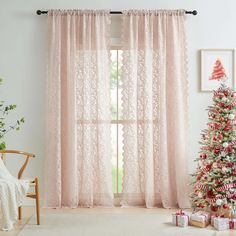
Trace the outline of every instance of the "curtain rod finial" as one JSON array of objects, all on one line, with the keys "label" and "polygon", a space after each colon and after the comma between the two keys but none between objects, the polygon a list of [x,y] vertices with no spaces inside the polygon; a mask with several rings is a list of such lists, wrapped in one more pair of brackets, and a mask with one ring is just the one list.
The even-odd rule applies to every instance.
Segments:
[{"label": "curtain rod finial", "polygon": [[38,10],[36,11],[37,15],[41,15],[42,11],[41,13],[41,10]]},{"label": "curtain rod finial", "polygon": [[198,12],[195,10],[193,11],[193,15],[197,15]]}]

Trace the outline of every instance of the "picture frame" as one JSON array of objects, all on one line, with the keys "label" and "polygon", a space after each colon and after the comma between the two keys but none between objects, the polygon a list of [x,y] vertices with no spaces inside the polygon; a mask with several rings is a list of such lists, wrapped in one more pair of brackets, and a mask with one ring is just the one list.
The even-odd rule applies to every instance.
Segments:
[{"label": "picture frame", "polygon": [[200,49],[201,65],[201,91],[204,92],[211,92],[219,87],[221,83],[223,83],[230,87],[230,88],[235,89],[235,50],[233,49],[202,49],[201,51]]}]

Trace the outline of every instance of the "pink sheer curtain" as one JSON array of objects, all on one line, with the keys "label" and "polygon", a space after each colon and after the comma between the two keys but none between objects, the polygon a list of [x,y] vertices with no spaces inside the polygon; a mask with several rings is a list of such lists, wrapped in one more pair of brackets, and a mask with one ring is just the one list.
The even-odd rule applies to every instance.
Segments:
[{"label": "pink sheer curtain", "polygon": [[49,39],[48,68],[47,99],[47,149],[45,179],[45,206],[50,207],[60,207],[64,206],[71,207],[83,206],[90,207],[96,205],[111,206],[113,203],[110,142],[110,117],[109,72],[110,65],[109,58],[109,48],[110,16],[109,11],[50,10],[48,14]]},{"label": "pink sheer curtain", "polygon": [[123,127],[124,157],[123,196],[122,206],[141,205],[146,205],[146,207],[162,206],[167,207],[189,207],[188,190],[188,172],[187,165],[188,161],[187,148],[187,126],[188,122],[187,113],[187,63],[185,35],[184,10],[168,11],[142,11],[130,10],[123,13],[123,66],[123,112],[126,122]]}]

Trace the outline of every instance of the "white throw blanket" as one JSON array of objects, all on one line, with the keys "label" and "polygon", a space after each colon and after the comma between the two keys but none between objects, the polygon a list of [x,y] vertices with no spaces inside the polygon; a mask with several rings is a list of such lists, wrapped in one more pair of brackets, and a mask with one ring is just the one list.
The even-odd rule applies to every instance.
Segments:
[{"label": "white throw blanket", "polygon": [[29,186],[29,181],[25,180],[19,180],[12,176],[7,169],[3,162],[1,158],[0,159],[0,211],[2,214],[2,230],[7,231],[7,230],[11,230],[13,227],[14,222],[17,220],[18,216],[18,208],[22,203],[22,201],[26,194],[28,190]]}]

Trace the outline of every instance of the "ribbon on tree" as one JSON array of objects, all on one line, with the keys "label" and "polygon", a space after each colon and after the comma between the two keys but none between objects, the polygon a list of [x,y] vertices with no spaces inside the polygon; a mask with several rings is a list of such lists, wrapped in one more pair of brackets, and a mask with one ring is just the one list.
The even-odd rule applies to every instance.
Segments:
[{"label": "ribbon on tree", "polygon": [[208,198],[208,201],[212,203],[213,203],[218,199],[231,198],[236,195],[234,194],[227,194],[225,195],[221,195],[220,197],[214,198],[216,197],[210,198]]},{"label": "ribbon on tree", "polygon": [[236,182],[234,183],[232,183],[226,184],[220,187],[216,188],[216,191],[221,191],[226,190],[230,188],[236,187]]},{"label": "ribbon on tree", "polygon": [[[236,139],[234,140],[232,140],[232,144],[236,145]],[[236,124],[236,120],[233,120],[234,124]]]},{"label": "ribbon on tree", "polygon": [[217,162],[217,167],[223,168],[221,167],[226,167],[226,164],[218,163]]},{"label": "ribbon on tree", "polygon": [[207,168],[202,168],[201,170],[204,172],[208,172],[210,170]]},{"label": "ribbon on tree", "polygon": [[205,185],[199,184],[198,183],[197,188],[201,190],[206,190],[207,188],[207,186]]},{"label": "ribbon on tree", "polygon": [[235,99],[232,103],[233,106],[236,106],[236,101]]}]

